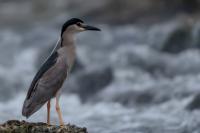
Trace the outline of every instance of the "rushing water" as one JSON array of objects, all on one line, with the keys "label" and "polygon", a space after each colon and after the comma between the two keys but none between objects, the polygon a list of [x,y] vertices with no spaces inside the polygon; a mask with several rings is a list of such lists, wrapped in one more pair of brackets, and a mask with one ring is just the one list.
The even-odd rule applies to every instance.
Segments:
[{"label": "rushing water", "polygon": [[[130,25],[115,27],[110,27],[106,25],[98,25],[103,31],[98,33],[91,32],[83,33],[77,35],[77,59],[81,65],[71,74],[69,79],[65,84],[63,88],[64,91],[60,101],[65,123],[69,122],[81,126],[87,127],[89,132],[94,133],[200,133],[200,127],[199,110],[192,110],[199,108],[198,104],[192,109],[187,108],[190,106],[193,99],[200,91],[200,70],[199,33],[199,23],[188,25],[179,21],[174,21],[163,24],[154,25],[144,28]],[[0,92],[0,122],[10,119],[25,119],[21,114],[22,104],[31,81],[40,64],[42,63],[43,57],[47,56],[59,35],[58,29],[53,25],[36,25],[23,31],[15,29],[5,29],[0,32],[0,81],[1,85]],[[46,108],[44,107],[28,119],[28,121],[46,121]],[[58,125],[58,118],[53,105],[51,122]]]}]

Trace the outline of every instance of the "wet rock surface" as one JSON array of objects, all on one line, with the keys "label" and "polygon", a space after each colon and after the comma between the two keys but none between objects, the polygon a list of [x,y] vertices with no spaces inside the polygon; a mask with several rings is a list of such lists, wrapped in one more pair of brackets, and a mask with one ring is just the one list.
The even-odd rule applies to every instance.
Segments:
[{"label": "wet rock surface", "polygon": [[11,120],[3,124],[0,124],[0,132],[3,133],[87,133],[87,129],[85,128],[75,127],[77,126],[73,125],[68,124],[63,126],[63,127],[52,125],[48,125],[45,123],[30,123],[25,121]]},{"label": "wet rock surface", "polygon": [[186,109],[191,110],[189,111],[198,110],[200,109],[200,94],[196,94],[198,95],[194,96],[190,103],[186,106]]}]

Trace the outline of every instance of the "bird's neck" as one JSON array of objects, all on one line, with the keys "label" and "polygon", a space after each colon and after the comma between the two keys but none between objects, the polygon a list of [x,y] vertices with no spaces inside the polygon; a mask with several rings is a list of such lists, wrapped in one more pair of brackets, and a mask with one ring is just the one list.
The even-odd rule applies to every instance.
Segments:
[{"label": "bird's neck", "polygon": [[65,33],[61,38],[61,46],[67,46],[74,45],[74,35],[71,33]]},{"label": "bird's neck", "polygon": [[76,55],[76,51],[74,50],[76,50],[74,42],[74,35],[72,34],[67,34],[65,33],[64,37],[61,38],[61,50],[62,48],[61,52],[63,53],[62,55],[66,57],[67,62],[70,67],[73,66]]}]

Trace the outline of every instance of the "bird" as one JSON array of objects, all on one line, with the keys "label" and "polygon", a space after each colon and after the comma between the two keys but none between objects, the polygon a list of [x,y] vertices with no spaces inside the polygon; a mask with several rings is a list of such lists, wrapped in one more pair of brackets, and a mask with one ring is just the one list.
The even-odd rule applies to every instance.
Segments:
[{"label": "bird", "polygon": [[51,101],[54,97],[56,106],[55,104],[56,111],[58,115],[60,127],[61,126],[65,125],[64,124],[60,107],[59,103],[59,99],[61,94],[61,88],[65,80],[66,80],[73,65],[76,57],[76,48],[74,39],[74,35],[81,32],[90,30],[93,31],[101,31],[99,28],[85,24],[83,20],[76,18],[71,18],[70,20],[66,21],[63,25],[61,29],[59,40],[54,48],[51,53],[41,66],[41,67],[36,74],[31,83],[24,101],[22,109],[22,115],[28,118],[33,114],[39,110],[42,106],[46,104],[47,106],[47,124],[50,125],[50,113]]}]

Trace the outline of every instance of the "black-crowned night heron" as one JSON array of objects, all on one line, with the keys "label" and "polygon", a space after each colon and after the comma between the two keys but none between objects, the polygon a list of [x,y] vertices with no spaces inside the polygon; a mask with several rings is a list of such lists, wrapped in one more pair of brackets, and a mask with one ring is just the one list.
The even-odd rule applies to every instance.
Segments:
[{"label": "black-crowned night heron", "polygon": [[60,38],[56,46],[51,54],[44,63],[37,73],[33,80],[31,84],[24,102],[22,111],[22,115],[27,117],[27,118],[37,111],[47,102],[47,123],[50,124],[50,100],[55,97],[56,99],[56,110],[58,114],[60,125],[64,125],[60,108],[59,104],[60,90],[61,86],[62,88],[63,83],[67,77],[70,70],[73,64],[74,64],[75,54],[74,34],[77,33],[88,30],[100,31],[101,30],[95,27],[86,25],[82,20],[75,18],[73,18],[63,24]]}]

